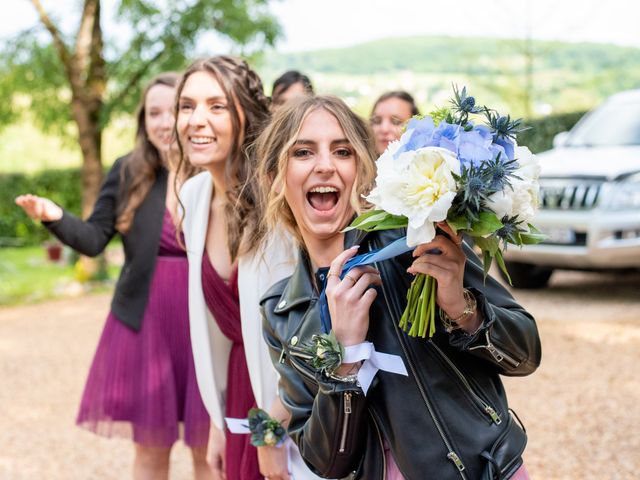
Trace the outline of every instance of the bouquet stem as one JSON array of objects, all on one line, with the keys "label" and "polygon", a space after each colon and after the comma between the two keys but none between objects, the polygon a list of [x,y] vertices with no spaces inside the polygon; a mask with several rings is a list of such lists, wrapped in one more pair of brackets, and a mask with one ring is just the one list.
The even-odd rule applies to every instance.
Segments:
[{"label": "bouquet stem", "polygon": [[434,278],[423,274],[418,274],[414,279],[407,293],[407,305],[400,320],[399,325],[402,330],[408,333],[409,336],[425,338],[434,336],[435,330],[435,323],[436,301],[437,282]]}]

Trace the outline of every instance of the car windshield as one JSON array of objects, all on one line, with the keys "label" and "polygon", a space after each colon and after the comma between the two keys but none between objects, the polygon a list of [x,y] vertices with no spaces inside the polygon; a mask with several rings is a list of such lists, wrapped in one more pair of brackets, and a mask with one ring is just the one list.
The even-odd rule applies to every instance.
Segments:
[{"label": "car windshield", "polygon": [[595,146],[640,145],[640,100],[625,102],[608,102],[590,113],[572,130],[568,139],[567,145],[572,147]]}]

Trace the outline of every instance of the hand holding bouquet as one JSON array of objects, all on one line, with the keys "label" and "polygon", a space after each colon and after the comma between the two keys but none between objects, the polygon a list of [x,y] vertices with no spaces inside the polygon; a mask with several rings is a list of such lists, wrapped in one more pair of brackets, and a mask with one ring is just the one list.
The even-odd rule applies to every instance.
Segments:
[{"label": "hand holding bouquet", "polygon": [[[436,234],[436,224],[445,220],[456,234],[463,233],[472,238],[482,252],[485,276],[494,260],[508,277],[502,254],[508,244],[521,245],[541,242],[543,237],[530,223],[537,208],[539,164],[529,150],[516,144],[516,134],[523,130],[520,120],[514,120],[486,107],[477,106],[474,97],[468,96],[464,87],[460,93],[455,87],[451,108],[442,108],[424,117],[413,117],[399,141],[391,143],[377,161],[376,186],[366,198],[376,209],[360,215],[349,227],[368,231],[407,227],[407,246],[413,247],[430,242]],[[408,303],[399,325],[412,336],[431,337],[435,331],[435,279],[419,273],[414,280],[407,294]],[[474,123],[471,116],[484,117],[484,124]]]}]

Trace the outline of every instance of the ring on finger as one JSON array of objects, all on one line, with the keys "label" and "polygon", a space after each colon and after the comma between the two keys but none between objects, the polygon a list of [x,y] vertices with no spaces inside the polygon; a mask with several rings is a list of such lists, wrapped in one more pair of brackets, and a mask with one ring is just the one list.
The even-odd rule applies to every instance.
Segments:
[{"label": "ring on finger", "polygon": [[339,278],[340,277],[339,274],[332,272],[328,272],[327,275],[326,274],[327,279],[332,276],[335,276]]},{"label": "ring on finger", "polygon": [[344,277],[344,279],[348,279],[347,278],[352,281],[355,286],[356,280],[348,274],[347,273]]}]

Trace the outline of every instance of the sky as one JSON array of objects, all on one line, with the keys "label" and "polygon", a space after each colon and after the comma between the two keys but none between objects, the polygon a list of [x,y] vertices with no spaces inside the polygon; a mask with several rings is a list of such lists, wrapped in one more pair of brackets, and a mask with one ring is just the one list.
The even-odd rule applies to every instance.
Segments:
[{"label": "sky", "polygon": [[[577,42],[585,41],[633,46],[640,48],[640,28],[637,23],[640,13],[640,2],[635,0],[458,0],[278,0],[271,2],[271,9],[283,26],[284,36],[276,46],[277,51],[286,52],[326,48],[339,48],[381,38],[416,35],[483,36],[495,37],[544,39]],[[5,0],[3,13],[0,17],[0,38],[6,38],[37,23],[37,18],[33,7],[28,0]],[[45,9],[56,17],[66,31],[75,31],[80,0],[42,0]],[[102,27],[108,30],[108,12],[112,11],[116,0],[104,0],[105,23]]]}]

